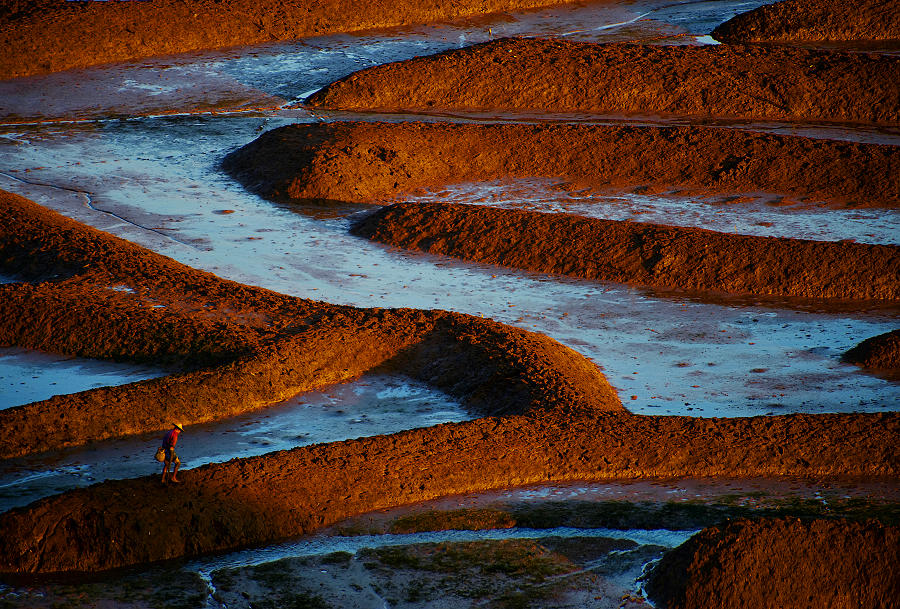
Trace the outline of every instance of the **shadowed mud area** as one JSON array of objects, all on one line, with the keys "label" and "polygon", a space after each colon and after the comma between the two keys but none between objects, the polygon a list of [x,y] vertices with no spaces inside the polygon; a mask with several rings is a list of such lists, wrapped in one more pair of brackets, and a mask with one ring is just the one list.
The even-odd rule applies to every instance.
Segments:
[{"label": "shadowed mud area", "polygon": [[900,7],[894,0],[861,0],[852,4],[836,0],[782,0],[738,15],[715,28],[711,34],[717,39],[728,43],[749,42],[778,42],[900,40]]},{"label": "shadowed mud area", "polygon": [[523,269],[585,278],[692,290],[824,298],[897,300],[900,295],[900,247],[768,238],[723,234],[701,229],[581,218],[574,216],[457,205],[455,204],[393,204],[368,216],[354,227],[354,233],[389,245]]},{"label": "shadowed mud area", "polygon": [[867,339],[844,354],[846,360],[866,367],[889,370],[900,372],[900,329]]},{"label": "shadowed mud area", "polygon": [[897,577],[896,565],[900,555],[900,528],[873,521],[861,522],[783,519],[761,521],[743,520],[728,523],[703,531],[672,552],[668,552],[653,572],[647,586],[650,597],[668,608],[711,606],[722,607],[760,607],[785,606],[809,608],[847,606],[888,608],[894,606],[900,593],[900,581]]},{"label": "shadowed mud area", "polygon": [[640,114],[727,118],[826,121],[895,124],[900,116],[900,60],[896,57],[800,49],[787,47],[603,45],[539,39],[506,39],[439,54],[365,69],[314,93],[305,103],[315,108],[401,112],[434,112],[535,111],[555,113]]},{"label": "shadowed mud area", "polygon": [[685,127],[648,127],[553,124],[380,123],[339,123],[292,125],[270,131],[225,158],[224,168],[249,188],[269,198],[305,201],[325,200],[370,203],[418,188],[510,177],[562,177],[576,185],[663,188],[681,187],[709,191],[743,192],[766,191],[854,206],[896,207],[900,201],[900,157],[895,146],[863,144],[758,133],[721,128]]},{"label": "shadowed mud area", "polygon": [[144,57],[321,35],[325,34],[430,22],[501,11],[560,4],[553,0],[468,0],[450,4],[437,0],[411,2],[404,5],[372,3],[360,4],[350,1],[318,3],[305,0],[228,0],[224,2],[205,0],[186,3],[173,0],[146,2],[109,2],[42,0],[6,3],[0,14],[0,78],[11,78]]},{"label": "shadowed mud area", "polygon": [[108,577],[0,588],[0,599],[13,606],[86,608],[110,602],[193,608],[264,606],[295,603],[305,607],[434,607],[445,601],[452,606],[619,608],[627,597],[628,607],[648,607],[642,581],[651,564],[703,528],[714,526],[730,518],[795,517],[864,520],[874,517],[896,524],[897,503],[881,503],[897,496],[889,485],[856,482],[815,484],[795,479],[775,480],[720,479],[527,486],[487,493],[447,496],[432,502],[374,512],[341,522],[312,536],[258,548],[126,571]]}]

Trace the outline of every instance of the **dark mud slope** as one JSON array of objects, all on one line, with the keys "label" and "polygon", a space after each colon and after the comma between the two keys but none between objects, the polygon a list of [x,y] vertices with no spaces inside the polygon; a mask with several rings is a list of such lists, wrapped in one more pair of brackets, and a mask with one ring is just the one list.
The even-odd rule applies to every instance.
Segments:
[{"label": "dark mud slope", "polygon": [[711,34],[717,39],[728,43],[749,42],[853,41],[878,40],[900,40],[900,4],[895,0],[861,0],[850,2],[843,0],[783,0],[736,16],[717,27]]},{"label": "dark mud slope", "polygon": [[900,330],[895,330],[865,340],[845,353],[843,359],[849,362],[861,365],[865,367],[889,370],[900,371]]},{"label": "dark mud slope", "polygon": [[0,515],[0,572],[91,571],[265,543],[308,532],[351,515],[446,495],[551,481],[670,477],[811,475],[821,479],[848,476],[898,477],[900,458],[895,448],[900,438],[900,414],[797,415],[730,419],[699,419],[683,417],[648,417],[609,413],[578,417],[522,417],[486,418],[387,435],[306,447],[189,470],[178,487],[161,487],[157,476],[104,483],[46,499]]},{"label": "dark mud slope", "polygon": [[462,399],[474,413],[570,414],[577,417],[622,410],[621,402],[595,364],[549,338],[479,318],[447,312],[406,309],[358,309],[305,300],[223,280],[65,218],[16,195],[0,192],[0,272],[34,279],[35,283],[0,284],[0,344],[96,358],[162,363],[184,370],[181,374],[115,387],[104,387],[0,411],[0,428],[17,430],[0,447],[0,459],[165,428],[173,418],[196,424],[267,406],[302,391],[349,380],[374,368],[394,370],[433,384]]},{"label": "dark mud slope", "polygon": [[431,22],[506,10],[561,4],[559,0],[407,0],[397,2],[359,2],[351,0],[190,0],[117,1],[113,2],[51,0],[4,0],[5,7],[0,8],[0,79],[16,77],[152,56],[321,35],[332,33]]},{"label": "dark mud slope", "polygon": [[897,207],[900,202],[900,147],[746,132],[727,128],[683,127],[622,127],[560,124],[340,123],[285,126],[268,132],[225,158],[224,168],[252,190],[270,198],[304,200],[332,200],[375,203],[421,187],[517,177],[559,177],[578,185],[625,188],[681,188],[720,192],[769,192],[856,206]]},{"label": "dark mud slope", "polygon": [[804,50],[790,47],[603,45],[539,39],[506,39],[434,55],[370,68],[351,75],[314,94],[306,103],[310,106],[339,109],[424,112],[507,111],[618,114],[687,115],[692,117],[829,121],[896,124],[900,118],[900,58],[837,52]]},{"label": "dark mud slope", "polygon": [[565,214],[554,214],[455,204],[425,204],[403,203],[379,209],[354,227],[354,233],[389,245],[516,268],[593,279],[699,291],[820,298],[900,300],[900,247],[726,234],[700,229],[588,218]]},{"label": "dark mud slope", "polygon": [[685,609],[717,607],[739,607],[749,609],[780,607],[807,609],[858,607],[889,609],[895,607],[900,594],[900,528],[871,520],[863,523],[838,520],[819,520],[774,519],[735,521],[706,529],[666,555],[653,571],[647,586],[650,596],[661,609]]}]

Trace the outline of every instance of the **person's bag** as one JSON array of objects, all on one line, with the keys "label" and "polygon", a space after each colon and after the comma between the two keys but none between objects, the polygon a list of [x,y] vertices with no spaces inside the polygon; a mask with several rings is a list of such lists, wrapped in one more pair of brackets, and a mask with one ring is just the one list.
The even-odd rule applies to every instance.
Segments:
[{"label": "person's bag", "polygon": [[165,459],[165,450],[163,447],[159,447],[156,451],[155,455],[155,459],[160,462],[163,462]]}]

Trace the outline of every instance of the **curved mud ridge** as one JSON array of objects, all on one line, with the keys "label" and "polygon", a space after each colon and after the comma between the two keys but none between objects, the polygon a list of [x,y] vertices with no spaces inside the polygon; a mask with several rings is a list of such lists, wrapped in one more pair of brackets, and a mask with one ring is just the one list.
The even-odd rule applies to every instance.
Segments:
[{"label": "curved mud ridge", "polygon": [[305,533],[355,514],[455,494],[542,482],[625,478],[807,475],[824,478],[836,476],[898,476],[900,459],[894,448],[900,436],[899,414],[799,415],[729,419],[633,416],[622,412],[582,417],[549,417],[511,416],[436,426],[394,434],[297,448],[185,471],[180,487],[161,486],[157,475],[131,480],[107,482],[42,500],[0,515],[0,573],[48,573],[64,571],[93,571],[255,545]]},{"label": "curved mud ridge", "polygon": [[494,41],[444,53],[365,69],[339,80],[311,96],[305,104],[319,108],[405,112],[505,111],[616,114],[641,114],[750,119],[826,121],[896,124],[900,118],[900,58],[771,46],[668,46],[580,43],[571,41],[515,38]]},{"label": "curved mud ridge", "polygon": [[846,361],[870,368],[900,371],[900,329],[866,339],[845,353],[842,359]]},{"label": "curved mud ridge", "polygon": [[560,124],[367,123],[337,122],[287,126],[272,130],[226,156],[222,167],[251,190],[269,198],[308,201],[325,200],[376,203],[415,189],[457,183],[523,177],[563,178],[578,186],[663,189],[682,188],[708,192],[764,192],[788,194],[796,198],[855,206],[897,208],[900,202],[900,147],[748,132],[728,128],[615,126]]},{"label": "curved mud ridge", "polygon": [[24,347],[88,357],[171,364],[186,372],[122,386],[99,388],[0,411],[0,426],[19,431],[0,449],[0,459],[164,428],[175,418],[190,424],[213,420],[270,405],[303,391],[351,379],[376,368],[397,371],[437,386],[460,398],[476,413],[570,414],[577,416],[623,410],[617,396],[595,364],[550,338],[480,318],[448,312],[405,309],[361,309],[305,300],[223,280],[74,222],[18,196],[0,193],[0,268],[4,273],[48,281],[0,285],[0,345]]},{"label": "curved mud ridge", "polygon": [[311,0],[166,0],[115,2],[48,0],[6,0],[0,10],[0,79],[47,73],[99,64],[163,55],[377,28],[418,24],[509,10],[550,6],[565,3],[559,0],[419,0],[410,2],[378,3],[337,0],[318,2]]},{"label": "curved mud ridge", "polygon": [[733,521],[701,531],[679,547],[667,553],[652,572],[646,588],[660,609],[680,609],[714,607],[743,607],[749,609],[776,607],[815,609],[823,607],[867,607],[885,609],[893,607],[900,596],[900,528],[875,521],[857,522],[834,520],[765,519]]},{"label": "curved mud ridge", "polygon": [[755,42],[851,41],[880,40],[900,40],[900,5],[894,0],[861,0],[850,3],[839,0],[783,0],[738,15],[715,28],[712,33],[712,37],[727,43]]},{"label": "curved mud ridge", "polygon": [[528,270],[591,279],[699,291],[820,298],[900,300],[900,247],[840,242],[827,242],[719,233],[703,229],[597,219],[576,216],[455,204],[427,204],[403,203],[381,208],[358,222],[353,233],[392,246]]}]

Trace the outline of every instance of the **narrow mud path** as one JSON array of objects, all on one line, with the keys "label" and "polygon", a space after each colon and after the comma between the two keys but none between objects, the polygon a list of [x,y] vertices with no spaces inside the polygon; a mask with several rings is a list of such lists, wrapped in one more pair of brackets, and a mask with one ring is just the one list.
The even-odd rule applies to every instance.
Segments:
[{"label": "narrow mud path", "polygon": [[[588,417],[512,416],[445,425],[382,436],[307,447],[185,471],[182,487],[164,488],[156,477],[105,483],[50,498],[0,515],[0,539],[7,550],[0,560],[2,572],[36,573],[100,570],[265,543],[311,531],[351,515],[446,495],[551,481],[692,476],[755,476],[810,475],[823,478],[846,476],[898,476],[900,460],[893,449],[900,433],[900,415],[805,415],[736,419],[694,419],[683,417],[644,417],[613,413]],[[100,532],[113,543],[96,544]]]},{"label": "narrow mud path", "polygon": [[556,40],[515,38],[501,40],[362,70],[330,85],[311,96],[305,103],[316,109],[435,113],[462,112],[523,112],[687,116],[698,119],[829,121],[895,125],[900,117],[900,58],[785,47],[712,45],[701,46],[602,45]]}]

